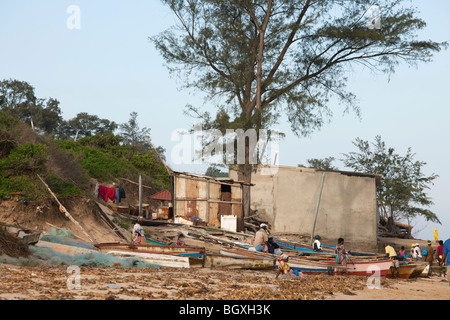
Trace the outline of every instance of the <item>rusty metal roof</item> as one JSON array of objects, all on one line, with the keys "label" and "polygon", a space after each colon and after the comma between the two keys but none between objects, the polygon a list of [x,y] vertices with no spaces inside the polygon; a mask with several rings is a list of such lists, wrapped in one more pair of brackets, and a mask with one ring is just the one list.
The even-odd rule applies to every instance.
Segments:
[{"label": "rusty metal roof", "polygon": [[171,193],[167,190],[163,190],[157,193],[150,196],[151,199],[158,200],[163,200],[172,201],[172,197]]}]

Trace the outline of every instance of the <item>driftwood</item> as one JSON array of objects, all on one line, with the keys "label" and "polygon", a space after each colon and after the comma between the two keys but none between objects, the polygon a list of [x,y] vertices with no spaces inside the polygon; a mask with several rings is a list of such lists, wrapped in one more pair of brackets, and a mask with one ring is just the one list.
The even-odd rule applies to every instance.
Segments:
[{"label": "driftwood", "polygon": [[45,185],[49,192],[53,197],[59,205],[60,211],[65,214],[66,217],[80,228],[87,237],[89,238],[91,242],[95,242],[92,238],[87,232],[79,223],[79,222],[74,219],[67,210],[60,202],[56,196],[45,182],[40,176],[41,175],[37,175],[38,177],[44,185]]},{"label": "driftwood", "polygon": [[263,223],[267,224],[269,227],[270,229],[270,224],[265,220],[259,217],[258,214],[254,214],[247,217],[244,217],[244,226],[247,230],[252,232],[256,232],[260,229],[260,225]]}]

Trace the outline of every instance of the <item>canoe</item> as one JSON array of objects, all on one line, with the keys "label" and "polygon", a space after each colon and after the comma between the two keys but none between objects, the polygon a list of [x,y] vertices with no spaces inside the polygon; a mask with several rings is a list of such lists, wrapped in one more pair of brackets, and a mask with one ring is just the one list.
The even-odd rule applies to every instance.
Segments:
[{"label": "canoe", "polygon": [[152,264],[156,264],[164,267],[183,268],[190,268],[190,262],[189,257],[179,256],[175,255],[157,254],[138,252],[132,252],[120,250],[110,250],[106,254],[115,256],[121,258],[128,258],[132,257],[137,258],[144,261]]},{"label": "canoe", "polygon": [[204,247],[186,246],[173,246],[165,245],[143,244],[134,244],[112,243],[100,243],[95,245],[100,252],[108,252],[114,250],[119,250],[131,252],[151,253],[156,254],[186,255],[191,255],[196,254],[199,256],[203,255],[205,251]]},{"label": "canoe", "polygon": [[274,270],[276,260],[272,259],[253,257],[244,257],[232,256],[220,254],[207,253],[206,256],[205,267],[210,268],[242,269],[263,270]]},{"label": "canoe", "polygon": [[[420,275],[421,275],[424,270],[426,266],[426,263],[407,263],[405,264],[400,264],[399,267],[399,273],[398,277],[402,279],[411,279],[416,278]],[[387,278],[393,278],[392,271],[393,270],[389,270],[387,276]]]},{"label": "canoe", "polygon": [[96,250],[90,249],[88,248],[75,246],[66,244],[56,243],[48,241],[41,240],[34,245],[37,247],[46,247],[51,249],[54,251],[68,255],[73,256],[74,256],[87,253],[99,252]]},{"label": "canoe", "polygon": [[[274,238],[274,242],[278,244],[281,250],[288,250],[293,251],[300,252],[304,254],[325,255],[331,255],[335,254],[336,246],[325,244],[321,244],[322,250],[321,252],[314,251],[313,247],[309,245],[302,243],[294,241],[276,238]],[[355,251],[351,251],[351,256],[360,258],[359,257],[363,258],[368,257],[380,257],[381,255],[377,253]]]},{"label": "canoe", "polygon": [[129,254],[139,253],[148,254],[155,254],[175,256],[186,257],[189,261],[189,267],[203,267],[205,263],[205,259],[206,252],[204,247],[184,246],[155,245],[145,244],[134,245],[119,243],[101,243],[95,245],[99,251],[104,253],[108,253],[112,251],[116,251],[125,252]]},{"label": "canoe", "polygon": [[[279,245],[279,246],[281,250],[285,249],[297,251],[310,253],[314,253],[313,247],[308,245],[299,243],[294,241],[285,240],[285,239],[274,238],[274,242]],[[330,248],[331,249],[325,248],[321,248],[323,249],[322,253],[334,253],[334,250]]]},{"label": "canoe", "polygon": [[0,228],[1,228],[10,234],[19,239],[19,240],[27,245],[32,245],[38,242],[41,235],[41,231],[36,230],[19,226],[12,225],[1,223],[0,224]]},{"label": "canoe", "polygon": [[[330,266],[325,265],[318,263],[308,261],[304,261],[292,259],[289,259],[288,263],[287,263],[292,270],[295,270],[301,272],[305,274],[320,274],[318,273],[326,274],[324,273],[329,274],[333,272],[333,268]],[[277,260],[276,267],[278,267],[278,262]]]}]

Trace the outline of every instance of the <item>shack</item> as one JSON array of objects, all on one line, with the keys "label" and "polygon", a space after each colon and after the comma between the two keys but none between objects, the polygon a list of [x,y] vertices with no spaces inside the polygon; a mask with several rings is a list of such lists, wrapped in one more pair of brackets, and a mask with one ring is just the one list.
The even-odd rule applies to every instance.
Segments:
[{"label": "shack", "polygon": [[189,173],[173,172],[172,176],[173,192],[173,217],[181,217],[196,218],[210,225],[219,226],[223,223],[224,219],[223,217],[235,219],[236,223],[235,231],[239,232],[244,230],[243,209],[243,185],[250,185],[249,183],[235,180],[227,177],[219,178],[205,176]]},{"label": "shack", "polygon": [[[251,204],[251,209],[257,211],[258,215],[268,221],[272,227],[271,232],[282,234],[320,235],[329,239],[337,239],[341,237],[350,242],[364,242],[370,244],[377,243],[377,208],[376,187],[381,181],[380,175],[341,171],[329,171],[300,167],[277,166],[276,170],[262,171],[265,167],[260,165],[252,175]],[[237,177],[237,172],[230,168],[230,178]]]}]

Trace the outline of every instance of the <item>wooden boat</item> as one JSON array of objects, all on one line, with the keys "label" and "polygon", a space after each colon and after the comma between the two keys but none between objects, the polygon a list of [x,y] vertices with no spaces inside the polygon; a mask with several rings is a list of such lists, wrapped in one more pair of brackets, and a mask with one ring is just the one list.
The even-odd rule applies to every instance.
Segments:
[{"label": "wooden boat", "polygon": [[[392,264],[392,259],[385,259],[381,260],[373,259],[358,260],[348,259],[346,266],[341,265],[329,260],[318,260],[310,259],[303,257],[296,257],[294,258],[290,258],[288,263],[290,266],[300,262],[301,265],[308,263],[309,266],[317,266],[314,272],[318,272],[320,268],[323,272],[330,272],[330,269],[333,269],[334,274],[352,275],[361,276],[368,276],[377,275],[381,277],[386,277],[390,268]],[[300,271],[308,273],[307,269],[303,271],[301,269]]]},{"label": "wooden boat", "polygon": [[0,228],[1,228],[10,234],[17,238],[22,242],[28,245],[33,245],[38,242],[41,235],[41,231],[36,230],[19,226],[12,225],[1,223],[0,224]]},{"label": "wooden boat", "polygon": [[81,254],[99,252],[96,250],[90,249],[83,247],[79,247],[71,245],[59,243],[56,243],[48,241],[41,240],[34,245],[37,247],[46,247],[51,249],[57,252],[72,256],[75,256]]},{"label": "wooden boat", "polygon": [[153,244],[134,244],[112,243],[101,243],[95,245],[100,252],[107,252],[115,250],[119,250],[131,252],[151,253],[156,254],[184,255],[192,255],[196,254],[200,256],[206,253],[204,247],[184,246],[155,245]]},{"label": "wooden boat", "polygon": [[265,270],[274,270],[276,259],[271,259],[255,257],[245,257],[233,256],[221,254],[207,253],[206,256],[205,267],[212,268],[242,269]]},{"label": "wooden boat", "polygon": [[[305,254],[325,255],[328,254],[335,254],[336,246],[325,244],[321,244],[322,250],[321,252],[314,251],[313,247],[307,244],[302,243],[294,241],[276,238],[274,238],[274,242],[278,244],[281,250],[288,250],[298,252]],[[366,252],[352,251],[351,253],[353,257],[360,257],[364,258],[367,257],[380,257],[381,255],[374,253]]]},{"label": "wooden boat", "polygon": [[158,253],[158,254],[138,252],[132,252],[121,250],[110,250],[106,254],[115,256],[121,258],[127,258],[134,257],[144,261],[152,264],[156,264],[164,267],[183,268],[191,268],[190,262],[190,258],[183,256],[162,254]]},{"label": "wooden boat", "polygon": [[[409,262],[402,264],[400,262],[399,269],[399,273],[398,277],[402,279],[411,279],[416,278],[421,275],[424,270],[426,266],[426,263],[418,263]],[[387,278],[393,278],[392,270],[388,270]]]},{"label": "wooden boat", "polygon": [[164,255],[185,257],[189,262],[189,267],[200,267],[205,266],[206,252],[204,247],[184,246],[155,245],[153,244],[134,244],[112,243],[101,243],[95,245],[99,251],[104,253],[108,253],[112,251],[118,251],[123,253],[132,254],[150,254],[154,255],[157,254]]},{"label": "wooden boat", "polygon": [[[274,237],[274,242],[279,245],[279,246],[281,250],[286,249],[301,252],[313,253],[314,252],[313,247],[308,245],[293,241],[283,239],[275,238]],[[323,246],[323,253],[334,253],[334,249],[330,248],[324,248]]]}]

